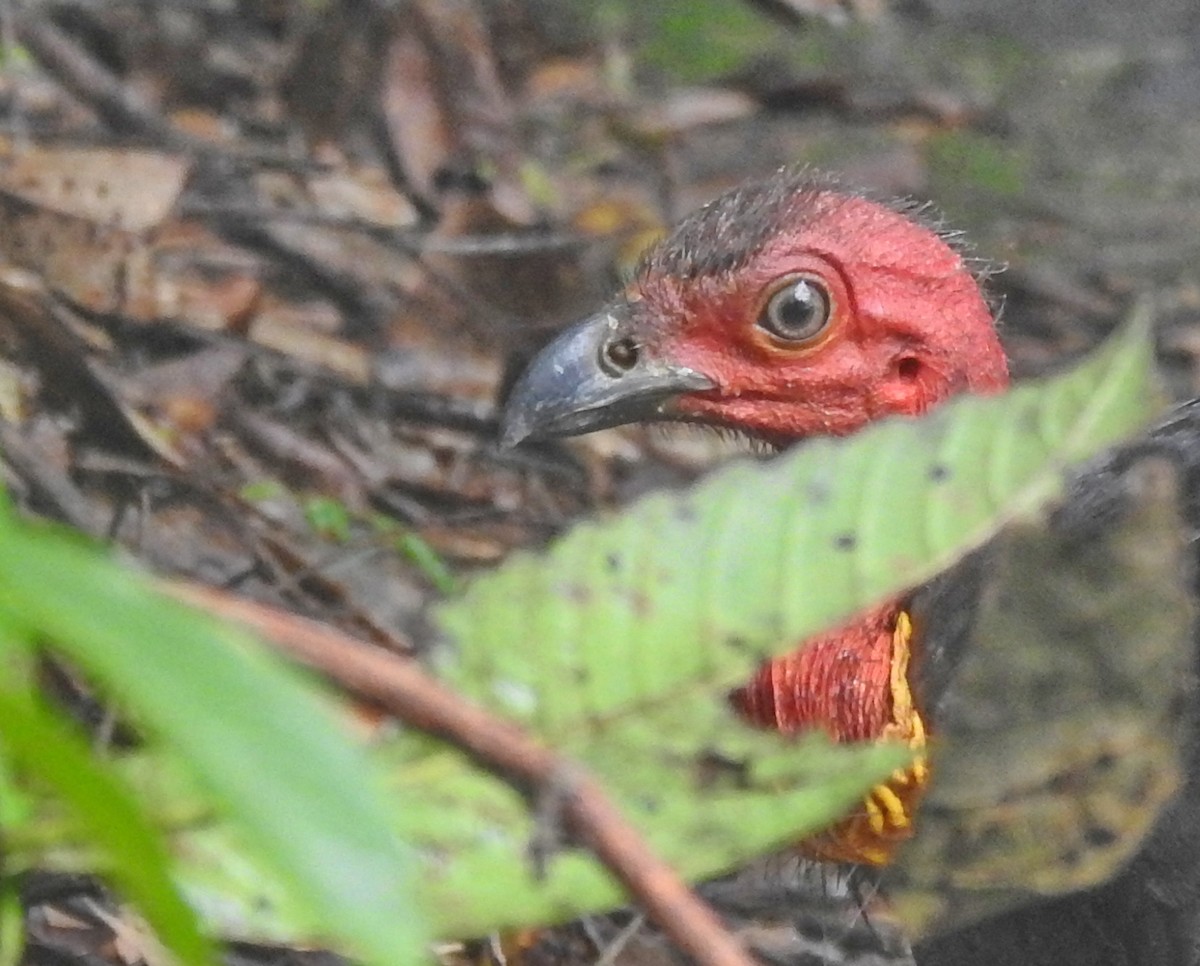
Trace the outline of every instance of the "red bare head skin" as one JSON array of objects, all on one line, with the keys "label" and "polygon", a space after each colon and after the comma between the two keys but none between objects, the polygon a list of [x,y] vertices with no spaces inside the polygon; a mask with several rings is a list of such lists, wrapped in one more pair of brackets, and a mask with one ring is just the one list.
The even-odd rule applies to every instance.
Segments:
[{"label": "red bare head skin", "polygon": [[[960,392],[991,393],[1008,386],[1008,369],[989,308],[964,258],[937,230],[893,207],[783,173],[734,191],[686,219],[669,239],[649,254],[627,292],[637,320],[633,337],[653,354],[705,375],[717,385],[710,391],[680,395],[673,411],[687,418],[734,427],[779,443],[816,435],[845,435],[880,417],[895,414],[916,415]],[[760,324],[770,298],[799,279],[809,282],[828,304],[828,321],[807,339],[781,339]]]}]

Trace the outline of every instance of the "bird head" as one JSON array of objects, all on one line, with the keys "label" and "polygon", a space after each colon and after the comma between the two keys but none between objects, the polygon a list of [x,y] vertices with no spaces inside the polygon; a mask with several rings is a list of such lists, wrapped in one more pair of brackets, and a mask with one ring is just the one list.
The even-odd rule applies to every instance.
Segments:
[{"label": "bird head", "polygon": [[512,390],[505,415],[504,438],[509,445],[528,437],[575,434],[637,420],[686,420],[734,429],[777,444],[816,435],[846,435],[885,415],[917,415],[958,392],[990,393],[1008,385],[1007,363],[994,329],[992,314],[965,259],[945,235],[908,210],[844,192],[804,175],[786,171],[728,192],[690,216],[645,256],[630,284],[602,310],[565,331],[536,358]]}]

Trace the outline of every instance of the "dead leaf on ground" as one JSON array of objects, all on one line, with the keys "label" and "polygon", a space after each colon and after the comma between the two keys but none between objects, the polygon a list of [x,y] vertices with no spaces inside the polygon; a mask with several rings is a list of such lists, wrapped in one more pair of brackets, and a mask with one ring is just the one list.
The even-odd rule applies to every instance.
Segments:
[{"label": "dead leaf on ground", "polygon": [[39,207],[102,225],[136,233],[160,224],[168,217],[179,198],[191,167],[189,159],[165,153],[127,148],[83,148],[24,145],[17,149],[10,141],[0,145],[4,160],[0,165],[0,190]]}]

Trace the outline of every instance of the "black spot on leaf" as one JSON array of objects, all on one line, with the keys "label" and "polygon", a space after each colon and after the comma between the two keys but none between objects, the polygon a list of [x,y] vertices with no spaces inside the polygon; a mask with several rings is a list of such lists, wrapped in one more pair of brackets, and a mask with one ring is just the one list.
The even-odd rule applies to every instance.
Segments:
[{"label": "black spot on leaf", "polygon": [[857,544],[857,537],[852,533],[843,533],[838,535],[834,538],[833,545],[835,550],[846,552],[853,550]]},{"label": "black spot on leaf", "polygon": [[640,801],[644,811],[652,815],[658,813],[661,809],[661,802],[659,798],[655,796],[643,796]]},{"label": "black spot on leaf", "polygon": [[1089,846],[1096,848],[1101,848],[1110,846],[1118,840],[1118,836],[1112,829],[1097,825],[1088,825],[1084,831],[1084,837]]},{"label": "black spot on leaf", "polygon": [[723,787],[743,789],[749,787],[750,771],[749,763],[731,758],[717,749],[706,749],[696,756],[694,778],[697,788],[708,791]]},{"label": "black spot on leaf", "polygon": [[647,617],[653,612],[652,602],[652,598],[640,591],[635,590],[629,595],[628,599],[629,605],[634,614],[643,618]]},{"label": "black spot on leaf", "polygon": [[587,606],[591,601],[593,596],[591,588],[585,585],[571,582],[562,587],[563,594],[566,599],[579,606]]}]

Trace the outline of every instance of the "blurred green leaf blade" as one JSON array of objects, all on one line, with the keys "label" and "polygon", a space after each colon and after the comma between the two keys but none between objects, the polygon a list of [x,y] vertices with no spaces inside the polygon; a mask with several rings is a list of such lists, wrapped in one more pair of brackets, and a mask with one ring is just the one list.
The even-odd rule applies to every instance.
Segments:
[{"label": "blurred green leaf blade", "polygon": [[[160,831],[151,824],[136,800],[114,775],[97,762],[78,735],[71,733],[59,717],[35,700],[29,687],[8,674],[0,674],[0,748],[11,765],[52,789],[67,807],[74,821],[102,848],[112,877],[138,907],[164,943],[188,966],[208,966],[216,961],[215,949],[202,933],[196,915],[183,898],[170,877],[171,860]],[[10,639],[0,642],[0,652],[10,651],[20,646]]]},{"label": "blurred green leaf blade", "polygon": [[333,719],[328,708],[296,674],[268,656],[248,638],[152,591],[144,580],[104,559],[95,549],[68,535],[7,519],[0,535],[0,607],[32,633],[48,638],[104,684],[142,722],[177,751],[192,773],[280,876],[316,928],[376,963],[411,962],[422,956],[428,936],[412,890],[413,856],[399,836],[379,780],[361,751]]}]

